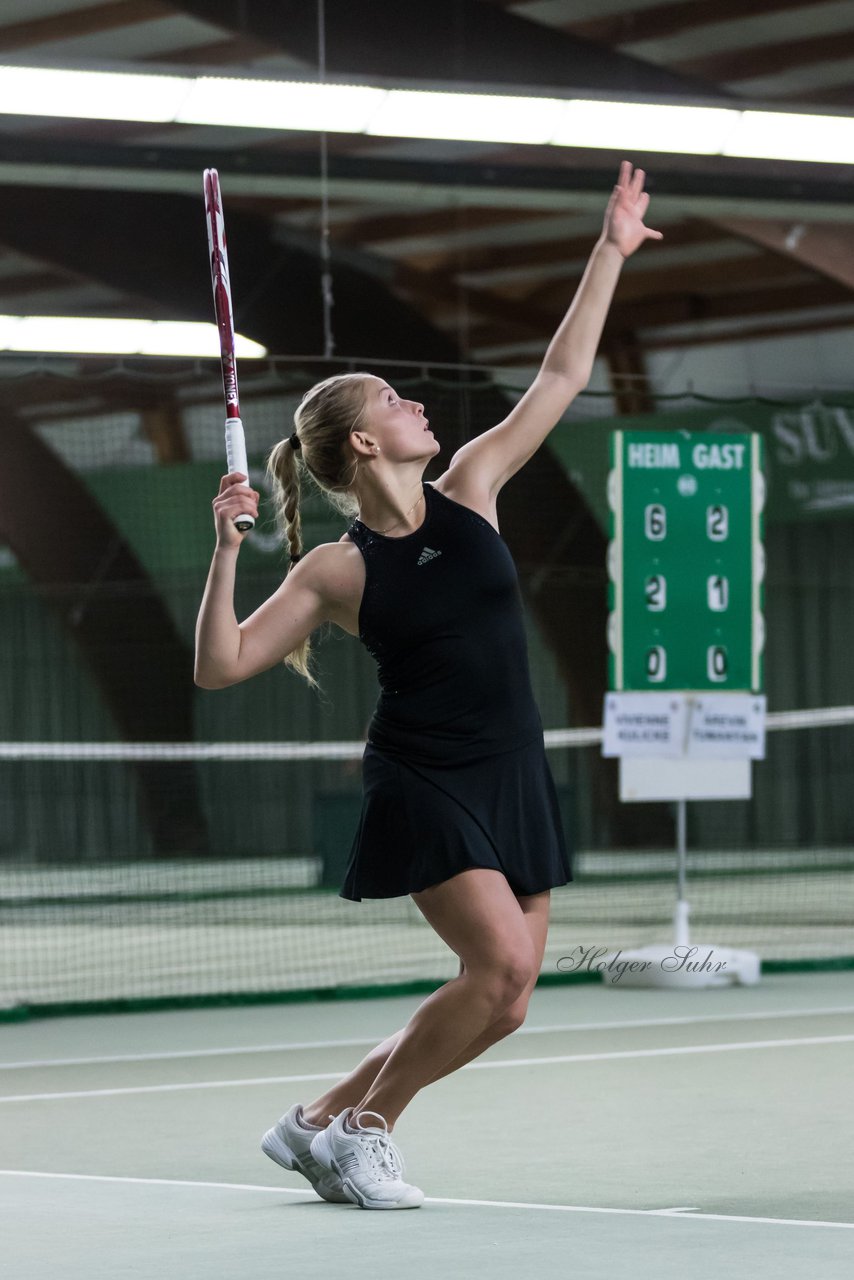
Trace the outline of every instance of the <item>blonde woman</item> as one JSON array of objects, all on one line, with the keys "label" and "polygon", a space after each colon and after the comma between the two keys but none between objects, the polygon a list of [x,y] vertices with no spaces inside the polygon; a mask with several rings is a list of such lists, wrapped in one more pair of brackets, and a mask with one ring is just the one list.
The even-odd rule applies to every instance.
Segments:
[{"label": "blonde woman", "polygon": [[[550,889],[571,879],[540,717],[531,689],[519,586],[513,559],[499,532],[496,502],[502,487],[530,458],[587,382],[622,262],[646,240],[663,238],[645,226],[644,173],[625,161],[606,209],[603,229],[569,311],[552,339],[536,379],[506,419],[459,449],[437,480],[425,483],[422,474],[441,448],[419,403],[403,399],[381,378],[360,372],[327,379],[307,392],[295,415],[295,432],[274,447],[269,460],[292,566],[281,586],[251,617],[238,625],[233,606],[235,568],[242,539],[232,519],[248,506],[256,514],[258,497],[239,473],[224,477],[213,503],[217,543],[197,625],[196,683],[208,689],[233,685],[283,661],[315,685],[309,662],[310,634],[327,620],[361,640],[376,660],[381,690],[362,760],[364,802],[341,895],[354,901],[407,895],[460,960],[460,974],[427,998],[407,1023],[322,1096],[291,1108],[264,1136],[261,1147],[279,1165],[302,1172],[324,1199],[386,1209],[418,1207],[424,1194],[404,1180],[403,1157],[390,1135],[400,1114],[419,1090],[470,1061],[521,1025],[540,969],[547,933]],[[340,540],[302,553],[299,501],[302,468],[352,522]]]}]

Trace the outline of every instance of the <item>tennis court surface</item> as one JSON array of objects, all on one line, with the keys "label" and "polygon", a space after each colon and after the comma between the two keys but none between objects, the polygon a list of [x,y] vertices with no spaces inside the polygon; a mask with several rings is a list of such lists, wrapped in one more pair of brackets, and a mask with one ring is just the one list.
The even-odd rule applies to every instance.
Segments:
[{"label": "tennis court surface", "polygon": [[382,1214],[321,1202],[301,1177],[267,1161],[257,1146],[262,1132],[293,1102],[314,1097],[410,1015],[420,997],[58,1018],[10,1023],[0,1028],[0,1192],[5,1208],[3,1277],[150,1277],[367,1276],[509,1276],[659,1277],[849,1277],[854,1269],[854,1156],[848,1130],[854,1022],[854,971],[768,974],[758,986],[698,991],[631,990],[590,983],[537,989],[525,1027],[462,1070],[417,1095],[394,1130],[412,1180],[427,1194],[422,1209]]}]

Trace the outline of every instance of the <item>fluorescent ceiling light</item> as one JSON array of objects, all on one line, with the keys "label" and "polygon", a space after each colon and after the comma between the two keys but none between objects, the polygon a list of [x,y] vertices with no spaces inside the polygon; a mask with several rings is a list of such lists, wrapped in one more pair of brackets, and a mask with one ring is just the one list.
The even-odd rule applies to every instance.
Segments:
[{"label": "fluorescent ceiling light", "polygon": [[389,90],[364,131],[372,135],[481,141],[508,143],[548,144],[553,138],[567,104],[559,99],[402,90]]},{"label": "fluorescent ceiling light", "polygon": [[[153,355],[180,357],[220,357],[219,332],[215,324],[118,318],[0,315],[0,350],[21,352],[96,354]],[[268,354],[266,348],[238,334],[235,341],[236,355],[241,358],[262,358]]]},{"label": "fluorescent ceiling light", "polygon": [[174,118],[192,83],[186,77],[128,73],[99,72],[7,66],[0,68],[0,112],[8,114],[136,121],[166,122]]},{"label": "fluorescent ceiling light", "polygon": [[59,70],[0,65],[0,113],[300,131],[324,131],[385,136],[564,146],[632,151],[734,156],[848,164],[854,161],[854,117],[745,109],[734,106],[686,106],[675,103],[635,103],[478,93],[439,92],[355,85],[116,71]]},{"label": "fluorescent ceiling light", "polygon": [[261,128],[359,133],[363,132],[373,112],[388,95],[387,91],[371,87],[210,77],[201,77],[194,81],[186,81],[189,91],[172,119],[178,123],[252,127]]},{"label": "fluorescent ceiling light", "polygon": [[573,100],[566,103],[561,122],[552,140],[554,144],[622,150],[636,150],[699,154],[719,154],[738,123],[740,111],[724,108],[683,107],[676,104],[621,103],[590,100]]},{"label": "fluorescent ceiling light", "polygon": [[851,164],[854,160],[854,118],[791,113],[745,111],[740,113],[739,127],[722,154],[734,156]]}]

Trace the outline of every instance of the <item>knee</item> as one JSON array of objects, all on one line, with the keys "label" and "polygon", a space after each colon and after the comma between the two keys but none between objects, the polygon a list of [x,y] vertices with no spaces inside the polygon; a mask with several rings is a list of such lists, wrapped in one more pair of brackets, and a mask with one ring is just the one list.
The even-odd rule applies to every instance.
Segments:
[{"label": "knee", "polygon": [[491,969],[487,978],[487,986],[490,1003],[496,1016],[510,1014],[510,1010],[515,1008],[528,987],[535,981],[534,958],[530,951],[521,948],[502,956]]},{"label": "knee", "polygon": [[512,1034],[522,1026],[527,1014],[529,999],[528,993],[526,993],[516,1000],[503,1011],[492,1025],[491,1030],[494,1031],[496,1040],[504,1038]]}]

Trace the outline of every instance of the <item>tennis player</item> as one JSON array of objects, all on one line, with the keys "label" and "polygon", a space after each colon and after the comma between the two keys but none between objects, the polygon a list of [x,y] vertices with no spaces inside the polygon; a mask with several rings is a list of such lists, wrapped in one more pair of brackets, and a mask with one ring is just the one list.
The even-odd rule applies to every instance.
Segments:
[{"label": "tennis player", "polygon": [[[505,420],[458,449],[441,477],[428,484],[421,476],[440,448],[419,403],[403,399],[383,379],[364,372],[331,377],[307,392],[295,415],[296,431],[273,448],[268,464],[293,565],[278,591],[240,625],[232,607],[236,561],[242,538],[232,520],[248,506],[256,515],[258,495],[238,472],[224,477],[214,504],[217,543],[197,626],[196,683],[208,689],[233,685],[283,661],[316,685],[308,660],[310,634],[327,620],[360,639],[377,661],[380,692],[363,757],[363,806],[340,896],[352,900],[410,895],[425,918],[460,959],[460,974],[424,1000],[405,1027],[380,1044],[347,1076],[310,1103],[294,1105],[264,1136],[261,1147],[277,1164],[302,1172],[323,1199],[379,1209],[415,1208],[423,1202],[423,1192],[405,1181],[402,1155],[389,1134],[416,1092],[475,1058],[521,1025],[544,955],[551,889],[571,880],[555,790],[531,686],[518,578],[508,547],[499,534],[496,501],[502,486],[528,461],[587,382],[622,264],[645,240],[663,237],[643,224],[649,201],[642,171],[624,161],[606,209],[603,229],[568,313],[551,341],[536,380]],[[341,540],[302,552],[299,500],[302,468],[352,522]]]}]

